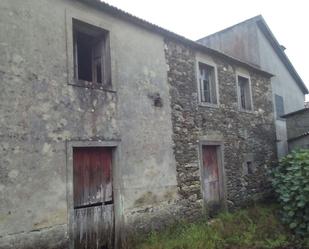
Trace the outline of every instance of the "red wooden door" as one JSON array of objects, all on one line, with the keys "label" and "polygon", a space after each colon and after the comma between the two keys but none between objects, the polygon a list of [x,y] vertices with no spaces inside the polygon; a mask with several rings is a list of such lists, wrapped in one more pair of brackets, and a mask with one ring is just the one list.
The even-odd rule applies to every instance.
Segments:
[{"label": "red wooden door", "polygon": [[220,200],[220,193],[219,174],[218,159],[217,150],[217,146],[203,146],[203,170],[204,192],[204,197],[206,202],[209,203],[214,204],[219,202]]},{"label": "red wooden door", "polygon": [[112,152],[111,148],[101,147],[77,147],[73,149],[73,168],[74,214],[74,249],[112,249],[114,222],[112,180]]}]

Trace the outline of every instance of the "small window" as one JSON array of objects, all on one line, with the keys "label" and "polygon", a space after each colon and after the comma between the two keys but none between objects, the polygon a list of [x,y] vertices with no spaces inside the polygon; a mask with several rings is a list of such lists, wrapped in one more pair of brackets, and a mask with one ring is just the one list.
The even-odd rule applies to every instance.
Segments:
[{"label": "small window", "polygon": [[248,78],[240,76],[237,77],[238,83],[238,93],[239,105],[242,110],[247,110],[251,111],[252,109],[252,102],[251,98],[250,85],[249,78]]},{"label": "small window", "polygon": [[243,175],[249,175],[254,174],[256,170],[255,169],[254,163],[251,161],[245,161],[243,164]]},{"label": "small window", "polygon": [[248,161],[246,162],[248,173],[249,174],[253,174],[255,172],[254,167],[252,161]]},{"label": "small window", "polygon": [[200,97],[200,101],[203,103],[217,104],[217,91],[216,87],[215,68],[212,66],[210,66],[203,63],[199,63],[199,83]]},{"label": "small window", "polygon": [[80,82],[84,82],[89,83],[103,87],[108,87],[111,83],[109,47],[108,40],[108,32],[102,29],[82,22],[77,20],[73,20],[73,31],[74,53],[74,75],[76,80]]},{"label": "small window", "polygon": [[284,104],[283,97],[279,95],[275,94],[275,101],[276,115],[276,119],[284,119],[280,117],[283,115],[284,115]]}]

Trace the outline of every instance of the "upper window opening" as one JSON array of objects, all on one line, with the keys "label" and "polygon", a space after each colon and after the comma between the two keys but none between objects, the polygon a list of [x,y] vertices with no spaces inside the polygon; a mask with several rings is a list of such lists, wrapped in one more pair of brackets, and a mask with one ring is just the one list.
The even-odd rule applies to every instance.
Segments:
[{"label": "upper window opening", "polygon": [[73,20],[74,63],[74,71],[75,79],[79,81],[84,81],[103,86],[107,86],[111,83],[110,72],[110,60],[109,51],[108,36],[108,32],[104,30],[99,28],[82,22],[77,20]]},{"label": "upper window opening", "polygon": [[250,85],[249,78],[238,76],[238,87],[239,95],[238,93],[239,103],[242,110],[252,110],[252,103],[250,89]]},{"label": "upper window opening", "polygon": [[199,81],[200,97],[200,101],[206,103],[217,104],[217,91],[216,86],[215,69],[214,67],[200,62],[199,65]]}]

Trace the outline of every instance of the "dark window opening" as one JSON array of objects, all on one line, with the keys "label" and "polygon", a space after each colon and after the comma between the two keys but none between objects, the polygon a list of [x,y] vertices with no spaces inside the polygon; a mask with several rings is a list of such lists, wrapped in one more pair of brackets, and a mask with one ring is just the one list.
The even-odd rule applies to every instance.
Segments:
[{"label": "dark window opening", "polygon": [[74,72],[75,78],[79,81],[84,81],[102,85],[104,84],[104,86],[111,84],[110,71],[110,60],[108,38],[108,32],[104,30],[99,28],[82,22],[77,20],[73,20],[74,48]]},{"label": "dark window opening", "polygon": [[241,76],[238,76],[238,80],[239,96],[239,102],[241,109],[246,110],[252,110],[251,95],[250,90],[249,79]]},{"label": "dark window opening", "polygon": [[78,73],[77,75],[79,80],[83,80],[87,81],[92,82],[92,37],[86,34],[80,32],[76,32],[76,36],[77,56],[77,61],[78,61],[77,65]]},{"label": "dark window opening", "polygon": [[247,161],[246,163],[247,169],[248,174],[253,174],[255,170],[254,169],[253,163],[251,161]]}]

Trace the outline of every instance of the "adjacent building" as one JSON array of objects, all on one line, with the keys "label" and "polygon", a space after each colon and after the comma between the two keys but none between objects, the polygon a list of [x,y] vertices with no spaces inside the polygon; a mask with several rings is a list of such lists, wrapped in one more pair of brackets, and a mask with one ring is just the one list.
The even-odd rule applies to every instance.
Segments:
[{"label": "adjacent building", "polygon": [[309,108],[305,108],[300,110],[283,115],[284,116],[281,117],[286,119],[287,129],[288,141],[289,151],[291,151],[297,149],[309,149]]},{"label": "adjacent building", "polygon": [[269,188],[266,176],[267,168],[276,158],[276,137],[271,80],[273,75],[251,64],[209,48],[140,19],[102,2],[86,0],[22,1],[3,0],[0,4],[0,96],[0,248],[37,248],[52,249],[67,248],[120,248],[128,232],[135,230],[150,231],[180,219],[195,220],[203,216],[205,210],[215,211],[220,209],[237,207],[251,200],[257,200],[268,194]]},{"label": "adjacent building", "polygon": [[268,26],[262,16],[257,16],[223,30],[198,40],[198,42],[214,49],[218,50],[247,62],[274,74],[274,76],[271,81],[272,85],[273,99],[275,117],[278,157],[284,156],[288,151],[287,141],[286,122],[281,116],[286,113],[293,112],[304,108],[305,94],[308,94],[308,90],[304,83],[284,52],[285,47],[280,45]]}]

